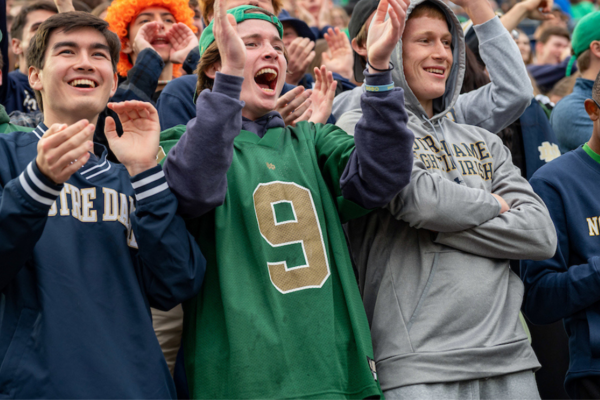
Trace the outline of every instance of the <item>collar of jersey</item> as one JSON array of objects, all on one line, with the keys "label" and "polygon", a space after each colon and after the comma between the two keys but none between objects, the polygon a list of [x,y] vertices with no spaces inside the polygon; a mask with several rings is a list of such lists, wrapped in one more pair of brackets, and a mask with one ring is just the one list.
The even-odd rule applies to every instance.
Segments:
[{"label": "collar of jersey", "polygon": [[[104,145],[94,142],[94,152],[90,154],[90,158],[87,162],[78,172],[87,179],[89,179],[97,175],[110,169],[110,162],[106,159],[108,152]],[[34,130],[33,133],[40,139],[48,129],[44,123],[40,123]],[[102,154],[99,158],[96,154]]]}]

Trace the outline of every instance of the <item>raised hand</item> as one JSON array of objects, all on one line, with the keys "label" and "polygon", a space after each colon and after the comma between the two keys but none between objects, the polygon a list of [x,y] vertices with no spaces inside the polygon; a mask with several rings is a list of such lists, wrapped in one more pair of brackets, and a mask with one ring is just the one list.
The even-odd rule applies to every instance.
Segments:
[{"label": "raised hand", "polygon": [[526,0],[519,3],[526,11],[526,17],[531,19],[538,20],[547,20],[554,19],[554,15],[552,14],[553,0]]},{"label": "raised hand", "polygon": [[156,38],[159,34],[159,30],[161,26],[160,22],[155,21],[144,24],[139,30],[133,42],[133,50],[137,55],[143,50],[148,48],[152,48],[151,44]]},{"label": "raised hand", "polygon": [[198,39],[192,30],[188,26],[183,23],[175,23],[166,34],[167,38],[171,44],[170,61],[178,64],[182,64],[191,50],[198,46]]},{"label": "raised hand", "polygon": [[[368,61],[369,65],[381,70],[388,69],[391,53],[400,38],[404,28],[406,12],[410,0],[381,0],[379,4],[370,27],[367,42]],[[389,12],[389,19],[385,21],[386,12]],[[369,73],[377,72],[369,67]]]},{"label": "raised hand", "polygon": [[59,13],[63,13],[68,12],[75,11],[72,0],[54,0],[54,2],[57,8]]},{"label": "raised hand", "polygon": [[80,168],[89,160],[90,152],[93,148],[93,143],[91,140],[94,134],[95,126],[90,124],[87,120],[81,120],[74,124],[69,126],[62,124],[53,124],[45,133],[38,143],[37,148],[37,152],[36,163],[40,171],[48,178],[56,184],[61,184],[65,182]]},{"label": "raised hand", "polygon": [[310,96],[312,114],[308,121],[315,123],[326,123],[326,122],[331,114],[332,106],[335,95],[337,84],[334,80],[331,72],[328,72],[326,66],[321,66],[321,68],[315,68],[315,83],[311,97]]},{"label": "raised hand", "polygon": [[116,129],[115,120],[111,117],[107,117],[105,121],[105,134],[111,149],[120,162],[125,166],[132,177],[157,165],[156,156],[159,148],[160,132],[160,126],[157,111],[150,103],[138,101],[127,101],[119,103],[108,103],[108,107],[117,113],[123,127],[124,134],[119,138]]},{"label": "raised hand", "polygon": [[311,90],[305,90],[303,86],[299,86],[286,93],[277,100],[275,111],[279,112],[283,118],[286,125],[293,126],[299,121],[308,120],[312,114],[312,110],[310,108],[311,102],[310,97],[313,91]]},{"label": "raised hand", "polygon": [[288,64],[286,78],[286,82],[293,85],[297,85],[298,83],[304,76],[308,67],[315,57],[315,52],[313,51],[315,43],[310,40],[311,39],[298,37],[292,41],[288,49]]},{"label": "raised hand", "polygon": [[246,49],[244,43],[237,33],[237,23],[234,16],[226,13],[226,0],[216,0],[214,4],[214,10],[213,31],[217,45],[220,51],[221,59],[221,72],[226,74],[238,76],[243,76],[246,58]]},{"label": "raised hand", "polygon": [[319,29],[322,29],[328,25],[329,25],[330,13],[332,8],[332,4],[331,0],[321,0],[321,7],[319,12],[317,24]]},{"label": "raised hand", "polygon": [[354,74],[353,67],[353,52],[350,43],[346,34],[336,27],[335,29],[329,28],[327,33],[324,34],[324,37],[327,42],[329,48],[328,52],[322,53],[322,64],[326,66],[328,71],[337,73],[343,77],[350,80],[352,79]]}]

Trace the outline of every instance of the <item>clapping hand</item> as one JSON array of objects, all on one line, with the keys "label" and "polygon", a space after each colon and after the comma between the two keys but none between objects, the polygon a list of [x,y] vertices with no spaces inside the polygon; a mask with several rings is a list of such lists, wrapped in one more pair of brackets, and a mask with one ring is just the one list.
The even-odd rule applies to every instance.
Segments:
[{"label": "clapping hand", "polygon": [[[377,72],[370,67],[372,66],[377,69],[384,70],[388,69],[392,51],[395,47],[400,38],[404,28],[406,12],[410,0],[382,0],[379,4],[369,30],[369,34],[367,40],[367,46],[369,69],[369,73]],[[389,11],[389,19],[385,21],[386,12]]]},{"label": "clapping hand", "polygon": [[191,50],[198,46],[198,39],[192,30],[188,26],[183,23],[175,23],[166,34],[167,38],[171,44],[170,61],[178,64],[182,64]]},{"label": "clapping hand", "polygon": [[116,112],[121,122],[123,129],[123,134],[120,138],[117,133],[114,119],[110,116],[105,119],[105,134],[111,149],[120,162],[126,167],[132,177],[157,165],[156,154],[158,153],[160,136],[160,127],[157,110],[149,103],[138,101],[127,101],[119,103],[109,103],[108,108]]},{"label": "clapping hand", "polygon": [[213,23],[213,33],[221,55],[221,72],[228,75],[243,76],[246,59],[246,49],[244,43],[237,33],[237,23],[234,16],[226,13],[226,0],[216,0],[214,5],[215,15]]},{"label": "clapping hand", "polygon": [[354,74],[353,67],[354,63],[353,52],[350,43],[346,34],[336,27],[335,29],[329,28],[327,33],[324,34],[324,37],[327,42],[329,50],[326,52],[322,53],[322,63],[326,66],[328,71],[337,73],[343,77],[350,80],[352,79]]},{"label": "clapping hand", "polygon": [[328,71],[325,66],[321,66],[321,68],[315,68],[315,83],[312,94],[310,98],[311,102],[310,108],[311,112],[310,122],[317,123],[326,123],[331,113],[333,101],[335,94],[337,83],[333,78],[332,73]]}]

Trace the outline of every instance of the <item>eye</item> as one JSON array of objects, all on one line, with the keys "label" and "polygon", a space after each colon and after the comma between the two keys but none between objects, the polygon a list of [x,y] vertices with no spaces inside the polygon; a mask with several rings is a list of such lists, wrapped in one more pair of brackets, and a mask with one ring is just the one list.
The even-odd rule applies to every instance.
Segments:
[{"label": "eye", "polygon": [[60,55],[65,54],[74,54],[74,52],[70,49],[64,49],[60,50],[58,54]]},{"label": "eye", "polygon": [[257,47],[257,43],[253,42],[248,42],[244,45],[246,45],[246,47]]},{"label": "eye", "polygon": [[275,45],[273,46],[275,50],[279,52],[283,52],[284,50],[283,46],[281,45]]},{"label": "eye", "polygon": [[106,53],[102,52],[97,52],[93,53],[94,58],[95,57],[99,57],[103,58],[108,59],[108,55]]},{"label": "eye", "polygon": [[172,18],[167,18],[163,21],[166,23],[174,24],[175,22],[176,21]]}]

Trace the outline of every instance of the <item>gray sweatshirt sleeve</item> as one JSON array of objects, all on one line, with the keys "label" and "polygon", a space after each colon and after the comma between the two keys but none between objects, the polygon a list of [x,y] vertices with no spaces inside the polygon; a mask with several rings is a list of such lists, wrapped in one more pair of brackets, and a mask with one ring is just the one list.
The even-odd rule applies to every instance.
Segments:
[{"label": "gray sweatshirt sleeve", "polygon": [[457,184],[437,174],[429,172],[421,160],[415,157],[410,184],[393,199],[386,207],[395,218],[407,222],[411,227],[419,229],[427,229],[438,232],[456,232],[475,227],[499,215],[501,209],[499,201],[489,193],[484,190]]},{"label": "gray sweatshirt sleeve", "polygon": [[490,147],[494,158],[494,168],[492,182],[492,192],[501,196],[510,205],[510,210],[476,227],[459,232],[451,233],[440,232],[434,242],[487,258],[512,259],[527,259],[542,260],[552,257],[555,253],[557,242],[556,232],[548,211],[542,200],[535,194],[527,181],[521,177],[520,172],[512,163],[510,151],[503,146],[499,138],[495,137]]},{"label": "gray sweatshirt sleeve", "polygon": [[355,132],[355,128],[362,115],[362,110],[354,110],[343,113],[341,117],[337,119],[336,125],[340,127],[343,130],[350,135],[354,136]]},{"label": "gray sweatshirt sleeve", "polygon": [[179,212],[186,217],[198,217],[222,204],[225,198],[227,187],[227,179],[226,174],[231,164],[233,156],[233,141],[242,129],[242,119],[241,114],[244,103],[239,100],[243,78],[217,73],[212,91],[208,90],[202,91],[196,101],[197,118],[192,119],[187,125],[186,130],[178,142],[170,151],[163,168],[169,185],[179,201]]},{"label": "gray sweatshirt sleeve", "polygon": [[529,105],[533,97],[533,89],[519,50],[515,42],[497,17],[482,24],[474,26],[479,42],[480,54],[487,67],[491,82],[481,88],[459,96],[455,105],[456,122],[481,127],[493,133],[497,133],[519,118]]}]

